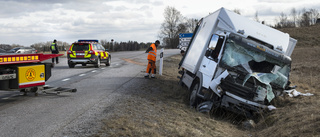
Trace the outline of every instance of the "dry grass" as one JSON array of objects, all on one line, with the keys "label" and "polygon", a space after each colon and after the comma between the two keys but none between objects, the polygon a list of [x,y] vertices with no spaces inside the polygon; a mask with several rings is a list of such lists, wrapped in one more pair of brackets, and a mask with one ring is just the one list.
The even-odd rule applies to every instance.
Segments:
[{"label": "dry grass", "polygon": [[319,95],[320,83],[319,85],[320,71],[320,32],[319,34],[320,25],[304,28],[294,28],[282,29],[282,31],[289,33],[291,37],[293,37],[298,40],[298,45],[295,49],[292,55],[292,67],[290,80],[292,83],[292,85],[298,85],[297,91],[304,93],[308,92],[316,95],[309,97],[305,97],[301,96],[296,98],[282,97],[277,98],[277,110],[269,114],[265,115],[265,120],[260,122],[257,129],[255,129],[255,135],[264,136],[320,136],[320,109],[318,108],[320,104]]},{"label": "dry grass", "polygon": [[96,136],[155,136],[153,137],[162,136],[232,136],[236,135],[241,136],[246,136],[246,132],[239,130],[237,125],[228,123],[229,121],[212,118],[208,115],[197,112],[189,107],[188,105],[186,96],[188,91],[180,86],[178,84],[178,65],[177,65],[181,58],[180,56],[175,56],[165,60],[163,75],[157,79],[143,79],[143,84],[132,89],[132,93],[126,97],[125,101],[117,102],[115,107],[117,108],[111,117],[106,118],[103,122],[105,126],[101,130]]}]

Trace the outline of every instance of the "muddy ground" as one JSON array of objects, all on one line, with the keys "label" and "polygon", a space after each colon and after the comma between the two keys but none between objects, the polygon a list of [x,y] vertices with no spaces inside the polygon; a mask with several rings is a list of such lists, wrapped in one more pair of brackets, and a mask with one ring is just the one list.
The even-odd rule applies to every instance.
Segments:
[{"label": "muddy ground", "polygon": [[[243,126],[243,119],[232,113],[221,111],[221,113],[213,115],[204,114],[200,113],[189,107],[187,98],[188,90],[178,85],[178,64],[181,58],[179,55],[165,59],[163,76],[161,76],[156,79],[141,79],[141,85],[129,87],[132,91],[127,93],[122,100],[117,101],[112,112],[108,111],[109,115],[102,120],[102,127],[95,133],[91,136],[150,136],[154,137],[161,136],[253,136],[320,136],[320,107],[319,91],[320,85],[319,81],[320,73],[320,55],[319,34],[314,29],[319,30],[320,26],[316,26],[316,28],[307,28],[300,30],[281,30],[289,33],[293,37],[299,39],[299,44],[295,49],[292,56],[292,70],[290,80],[292,84],[298,86],[297,90],[303,93],[311,93],[315,95],[308,97],[302,96],[291,98],[286,95],[276,99],[271,103],[278,108],[272,112],[266,113],[261,115],[254,128],[248,129]],[[305,33],[314,33],[314,35],[300,36]],[[310,29],[310,31],[305,30]]]}]

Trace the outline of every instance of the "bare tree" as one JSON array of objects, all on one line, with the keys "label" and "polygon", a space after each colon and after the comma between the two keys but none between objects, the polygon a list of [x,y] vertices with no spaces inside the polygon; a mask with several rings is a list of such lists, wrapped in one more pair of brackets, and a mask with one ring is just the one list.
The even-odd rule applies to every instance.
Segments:
[{"label": "bare tree", "polygon": [[235,9],[232,11],[238,14],[241,15],[241,13],[239,9]]},{"label": "bare tree", "polygon": [[164,21],[161,25],[161,27],[159,36],[162,40],[163,38],[164,45],[168,46],[169,47],[174,48],[178,45],[174,45],[175,43],[175,39],[178,39],[179,29],[178,31],[178,26],[181,24],[183,17],[179,11],[173,7],[167,6],[164,12],[164,16],[165,20]]},{"label": "bare tree", "polygon": [[8,44],[0,44],[0,48],[4,50],[10,50],[12,47]]},{"label": "bare tree", "polygon": [[196,19],[191,19],[193,18],[189,19],[186,19],[186,28],[187,26],[186,31],[188,33],[193,33],[193,32],[195,29],[198,22],[198,20]]},{"label": "bare tree", "polygon": [[301,27],[306,27],[311,25],[311,12],[307,11],[304,7],[301,12],[302,14],[300,18],[300,19],[299,23]]},{"label": "bare tree", "polygon": [[256,11],[254,18],[255,21],[260,23],[260,21],[258,15],[258,11]]},{"label": "bare tree", "polygon": [[319,14],[318,10],[316,9],[311,9],[309,10],[310,14],[311,22],[312,25],[316,24],[316,22],[320,15]]},{"label": "bare tree", "polygon": [[291,14],[293,21],[293,26],[296,27],[297,19],[297,12],[295,8],[292,8],[291,10]]},{"label": "bare tree", "polygon": [[278,24],[280,28],[287,27],[287,24],[288,20],[287,15],[282,12],[281,11],[279,18],[279,23]]}]

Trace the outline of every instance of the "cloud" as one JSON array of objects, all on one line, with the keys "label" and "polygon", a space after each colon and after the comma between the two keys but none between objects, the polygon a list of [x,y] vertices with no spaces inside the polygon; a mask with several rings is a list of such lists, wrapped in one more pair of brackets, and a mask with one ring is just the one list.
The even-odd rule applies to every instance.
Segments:
[{"label": "cloud", "polygon": [[52,1],[42,0],[2,0],[0,3],[1,7],[0,12],[0,43],[9,44],[21,44],[27,46],[39,42],[51,41],[55,39],[68,42],[73,42],[80,38],[109,39],[113,38],[117,41],[125,41],[132,40],[140,42],[151,42],[155,40],[159,31],[160,26],[163,21],[163,14],[165,6],[173,6],[182,13],[184,17],[199,19],[220,8],[224,7],[230,10],[236,9],[240,9],[243,15],[252,18],[257,10],[261,20],[268,18],[267,22],[272,22],[271,16],[279,16],[282,11],[284,12],[294,7],[298,10],[304,8],[315,8],[319,9],[320,3],[318,0],[309,0],[308,2],[295,0],[269,0],[250,0],[236,1],[232,0],[218,1],[205,0],[201,1],[165,0],[83,0],[56,0]]}]

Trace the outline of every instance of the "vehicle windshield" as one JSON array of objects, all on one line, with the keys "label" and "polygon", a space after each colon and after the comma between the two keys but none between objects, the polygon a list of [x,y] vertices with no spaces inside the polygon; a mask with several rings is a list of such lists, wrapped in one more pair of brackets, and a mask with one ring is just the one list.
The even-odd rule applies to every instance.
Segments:
[{"label": "vehicle windshield", "polygon": [[18,48],[14,48],[9,51],[16,51],[20,49],[19,46]]},{"label": "vehicle windshield", "polygon": [[279,55],[278,59],[274,56],[278,56],[277,54],[273,56],[269,54],[267,52],[268,49],[263,49],[265,50],[259,49],[257,51],[257,47],[253,47],[248,41],[243,42],[243,40],[240,41],[235,39],[229,38],[226,43],[224,52],[220,63],[228,69],[232,70],[239,71],[247,75],[248,78],[252,76],[256,78],[261,82],[267,84],[277,85],[279,87],[284,88],[286,85],[288,80],[290,69],[291,60]]},{"label": "vehicle windshield", "polygon": [[89,50],[89,44],[87,43],[74,43],[72,49],[72,51],[85,51]]}]

